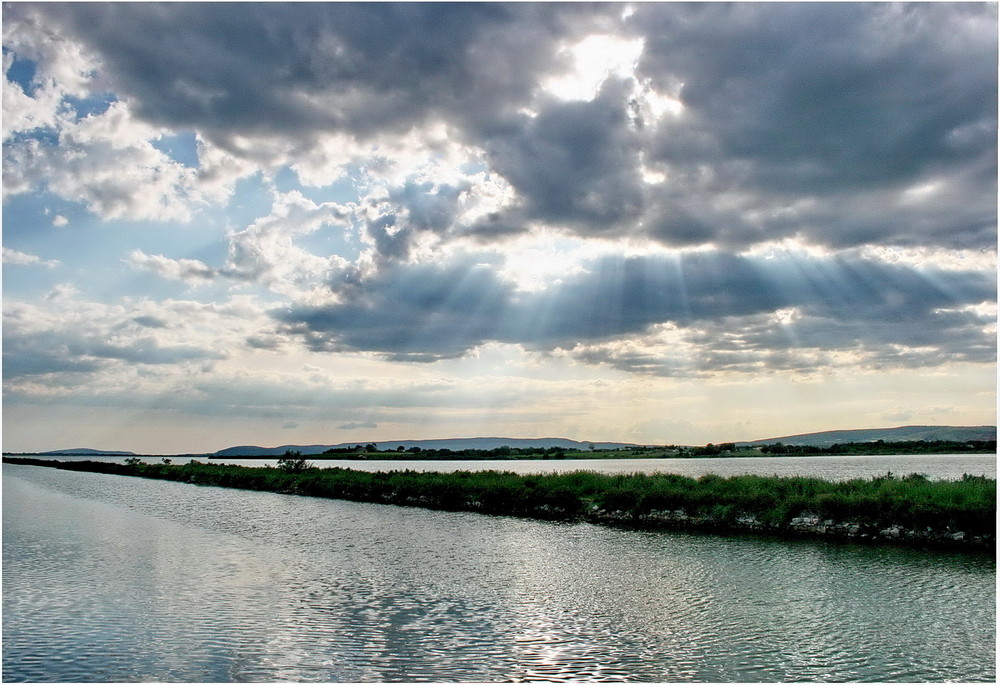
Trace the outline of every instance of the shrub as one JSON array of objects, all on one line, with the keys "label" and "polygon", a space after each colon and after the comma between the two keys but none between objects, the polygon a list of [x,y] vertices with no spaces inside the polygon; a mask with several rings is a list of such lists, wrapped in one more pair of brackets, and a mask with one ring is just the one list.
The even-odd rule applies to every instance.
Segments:
[{"label": "shrub", "polygon": [[279,458],[277,464],[278,468],[288,473],[299,473],[313,467],[312,463],[307,462],[305,458],[297,451],[287,450],[283,457]]}]

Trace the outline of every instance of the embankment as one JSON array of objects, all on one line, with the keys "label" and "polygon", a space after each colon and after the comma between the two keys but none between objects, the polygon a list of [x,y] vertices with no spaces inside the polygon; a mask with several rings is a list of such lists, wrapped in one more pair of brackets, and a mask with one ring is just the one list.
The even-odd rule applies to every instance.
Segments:
[{"label": "embankment", "polygon": [[463,471],[451,473],[405,471],[371,472],[342,469],[251,467],[193,462],[185,464],[124,464],[90,461],[61,461],[4,457],[3,462],[178,481],[198,484],[359,501],[555,520],[586,521],[600,524],[657,529],[702,530],[731,533],[740,532],[972,550],[995,550],[996,525],[996,480],[971,475],[956,481],[931,481],[919,475],[881,477],[837,482],[805,477],[705,476],[697,479],[670,474],[607,475],[588,471],[535,475],[493,471]]}]

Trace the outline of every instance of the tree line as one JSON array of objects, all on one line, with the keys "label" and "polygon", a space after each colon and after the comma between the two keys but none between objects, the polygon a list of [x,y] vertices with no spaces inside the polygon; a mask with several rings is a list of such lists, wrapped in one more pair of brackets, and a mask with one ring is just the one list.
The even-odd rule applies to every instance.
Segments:
[{"label": "tree line", "polygon": [[566,458],[568,454],[582,454],[584,450],[571,450],[561,447],[538,448],[534,447],[519,448],[507,446],[485,449],[474,448],[455,450],[447,448],[422,448],[416,445],[406,449],[403,445],[381,451],[375,443],[364,445],[357,445],[353,447],[338,447],[325,450],[321,455],[334,455],[348,458],[352,455],[363,458],[368,455],[377,454],[379,459],[390,459],[394,458],[445,459],[465,458],[472,459],[489,459],[519,457],[524,457],[553,459]]},{"label": "tree line", "polygon": [[996,440],[950,441],[946,440],[926,441],[922,440],[912,441],[890,441],[879,440],[872,442],[861,442],[839,443],[826,447],[807,445],[785,445],[779,442],[758,447],[763,454],[796,456],[821,455],[837,455],[908,454],[979,453],[996,451]]}]

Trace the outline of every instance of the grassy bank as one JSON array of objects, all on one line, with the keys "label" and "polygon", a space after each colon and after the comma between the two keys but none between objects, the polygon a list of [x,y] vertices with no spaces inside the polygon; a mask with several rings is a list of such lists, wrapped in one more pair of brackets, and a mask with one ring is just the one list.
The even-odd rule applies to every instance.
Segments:
[{"label": "grassy bank", "polygon": [[463,471],[448,473],[406,471],[369,472],[338,468],[318,470],[301,462],[286,464],[287,468],[251,467],[194,462],[181,465],[42,460],[4,457],[4,462],[170,480],[200,484],[359,501],[417,506],[438,509],[647,527],[751,531],[785,535],[834,537],[866,541],[884,541],[987,549],[995,546],[996,512],[996,480],[971,475],[957,481],[930,481],[920,475],[881,477],[838,482],[806,477],[704,476],[696,479],[672,474],[605,475],[589,471],[536,475],[491,471]]}]

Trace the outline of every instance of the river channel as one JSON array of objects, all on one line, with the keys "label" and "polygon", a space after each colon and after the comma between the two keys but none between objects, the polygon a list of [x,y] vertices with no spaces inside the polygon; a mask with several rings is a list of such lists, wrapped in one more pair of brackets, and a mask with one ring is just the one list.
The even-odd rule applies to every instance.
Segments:
[{"label": "river channel", "polygon": [[5,464],[3,468],[3,681],[10,682],[490,681],[563,680],[726,682],[824,681],[995,681],[995,559],[988,555],[664,532],[646,532],[339,501]]}]

